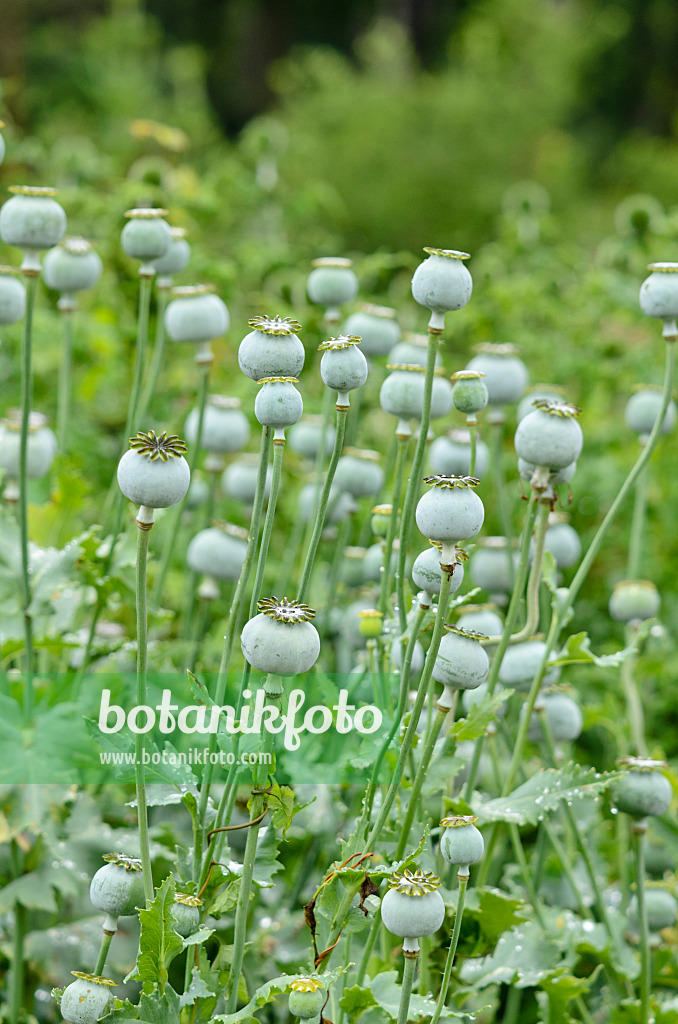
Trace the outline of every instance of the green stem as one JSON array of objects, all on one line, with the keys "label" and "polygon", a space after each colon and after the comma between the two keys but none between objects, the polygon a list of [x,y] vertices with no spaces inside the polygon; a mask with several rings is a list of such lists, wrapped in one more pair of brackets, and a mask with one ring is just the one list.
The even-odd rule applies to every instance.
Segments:
[{"label": "green stem", "polygon": [[[419,764],[412,785],[407,809],[394,857],[395,861],[401,860],[405,851],[416,812],[420,793],[428,771],[430,762],[441,730],[450,712],[454,712],[454,708],[437,706],[436,716],[426,737]],[[455,702],[459,691],[455,691]]]},{"label": "green stem", "polygon": [[542,929],[546,932],[546,925],[536,891],[532,881],[531,871],[523,848],[518,826],[513,823],[509,823],[509,829],[510,837],[517,863],[520,869],[523,885],[527,893],[537,921]]},{"label": "green stem", "polygon": [[404,967],[400,1001],[397,1020],[397,1024],[407,1024],[409,1012],[409,1006],[412,990],[418,959],[418,952],[416,955],[410,954],[404,956]]},{"label": "green stem", "polygon": [[102,938],[98,958],[93,972],[96,977],[102,977],[104,970],[109,949],[113,938],[114,932],[104,930],[102,934]]},{"label": "green stem", "polygon": [[57,437],[59,450],[63,455],[67,450],[70,409],[71,376],[72,368],[73,318],[73,311],[70,307],[62,310],[61,319],[63,331],[62,340],[62,354],[58,382],[57,409]]},{"label": "green stem", "polygon": [[26,719],[29,723],[33,717],[34,697],[34,662],[32,617],[30,613],[31,595],[29,548],[27,449],[33,388],[32,369],[32,345],[33,317],[38,274],[26,272],[26,302],[21,349],[21,423],[19,469],[19,512],[22,576],[22,597],[25,645],[25,676],[23,684],[23,706]]},{"label": "green stem", "polygon": [[399,538],[400,543],[396,576],[396,589],[400,627],[400,633],[405,632],[407,611],[405,607],[405,595],[404,588],[407,547],[410,537],[415,506],[421,483],[421,475],[430,422],[431,399],[438,345],[441,331],[429,325],[429,335],[422,410],[419,433],[408,480],[405,498],[402,511]]},{"label": "green stem", "polygon": [[503,468],[503,452],[504,424],[503,420],[491,424],[491,459],[497,507],[503,535],[506,539],[506,553],[508,564],[509,580],[515,581],[515,570],[512,555],[512,542],[513,532],[507,499]]},{"label": "green stem", "polygon": [[157,303],[155,336],[152,355],[146,382],[141,395],[138,417],[140,422],[144,420],[150,402],[155,393],[163,361],[165,345],[164,315],[169,299],[170,289],[157,285],[156,294]]},{"label": "green stem", "polygon": [[[147,609],[146,580],[147,558],[150,529],[147,524],[138,524],[136,576],[137,648],[137,705],[147,705],[146,693],[147,657]],[[152,902],[154,891],[152,873],[145,785],[145,766],[143,762],[146,738],[144,733],[136,733],[135,738],[135,752],[136,756],[135,773],[139,838],[145,899]]]},{"label": "green stem", "polygon": [[474,478],[477,456],[477,436],[478,422],[474,416],[467,419],[467,424],[469,431],[470,453],[469,475]]},{"label": "green stem", "polygon": [[455,919],[452,937],[447,956],[441,987],[434,1012],[431,1019],[431,1024],[437,1024],[445,1005],[451,974],[453,968],[461,927],[466,891],[469,878],[468,874],[458,874],[459,883]]},{"label": "green stem", "polygon": [[639,575],[642,551],[642,543],[645,524],[647,501],[647,486],[648,468],[646,465],[638,476],[635,485],[634,503],[630,533],[626,574],[628,579],[637,579]]},{"label": "green stem", "polygon": [[364,946],[362,956],[358,968],[356,982],[357,986],[362,986],[372,952],[379,930],[381,922],[381,917],[379,911],[376,911],[371,924],[367,939]]},{"label": "green stem", "polygon": [[645,866],[644,843],[645,828],[644,824],[639,823],[631,827],[631,845],[633,853],[637,904],[638,910],[640,951],[641,957],[640,992],[641,1011],[640,1016],[640,1024],[649,1024],[650,1016],[650,1000],[652,980],[651,958],[645,895]]},{"label": "green stem", "polygon": [[517,1024],[519,1017],[520,1009],[522,998],[523,990],[514,985],[509,988],[507,996],[506,1003],[502,1020],[502,1024]]},{"label": "green stem", "polygon": [[[637,658],[636,654],[630,654],[623,662],[620,669],[620,676],[627,707],[627,715],[636,757],[648,757],[648,749],[645,737],[645,723],[644,706],[639,693],[635,676]],[[631,644],[634,638],[635,628],[631,625],[626,625],[625,636],[627,646]]]},{"label": "green stem", "polygon": [[10,1018],[12,1022],[19,1022],[23,1005],[24,985],[24,945],[27,921],[27,912],[23,904],[16,902],[14,906],[14,925],[12,971],[12,979],[10,999],[11,1014]]},{"label": "green stem", "polygon": [[337,404],[336,409],[336,430],[334,447],[325,479],[318,501],[312,534],[309,542],[297,598],[298,602],[303,602],[310,582],[313,566],[325,520],[330,491],[343,445],[348,407]]},{"label": "green stem", "polygon": [[273,439],[273,466],[271,484],[271,489],[262,534],[259,554],[250,604],[250,617],[256,614],[258,601],[262,590],[267,559],[273,527],[281,479],[285,439],[282,437]]},{"label": "green stem", "polygon": [[397,443],[391,511],[387,535],[384,550],[379,605],[379,609],[383,615],[387,616],[390,589],[391,563],[392,552],[397,528],[398,508],[401,498],[405,463],[409,436],[397,434]]},{"label": "green stem", "polygon": [[526,593],[526,617],[525,624],[521,630],[511,636],[511,643],[518,643],[530,639],[538,629],[540,612],[539,595],[542,573],[546,536],[548,526],[549,504],[543,501],[539,507],[534,540],[534,547]]}]

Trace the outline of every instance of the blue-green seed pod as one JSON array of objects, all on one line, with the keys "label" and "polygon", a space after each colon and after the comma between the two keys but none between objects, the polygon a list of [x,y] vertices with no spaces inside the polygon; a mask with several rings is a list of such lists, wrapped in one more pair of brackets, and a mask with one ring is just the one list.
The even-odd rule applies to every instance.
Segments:
[{"label": "blue-green seed pod", "polygon": [[[209,452],[220,453],[230,453],[242,450],[246,445],[250,436],[250,426],[247,418],[240,408],[241,404],[239,399],[226,396],[212,395],[208,397],[204,412],[202,433],[200,447]],[[189,414],[185,423],[185,435],[189,446],[198,444],[197,432],[200,415],[200,410],[196,407]]]},{"label": "blue-green seed pod", "polygon": [[[248,454],[241,456],[226,467],[221,478],[221,488],[227,496],[251,505],[255,496],[258,473],[258,457]],[[264,489],[264,497],[269,498],[272,480],[272,466],[267,467]]]},{"label": "blue-green seed pod", "polygon": [[[625,421],[628,427],[642,437],[648,436],[652,430],[660,410],[662,399],[661,391],[646,386],[633,393],[625,408]],[[660,432],[665,435],[671,432],[675,427],[678,411],[675,401],[671,400],[665,413]]]},{"label": "blue-green seed pod", "polygon": [[[453,250],[448,250],[425,247],[424,251],[430,255],[416,268],[412,281],[412,294],[416,302],[427,308],[434,314],[441,316],[446,312],[463,308],[469,301],[472,291],[472,278],[463,261],[469,258],[469,254]],[[442,322],[435,325],[442,327]]]},{"label": "blue-green seed pod", "polygon": [[365,547],[353,546],[344,547],[342,564],[340,570],[340,577],[342,581],[347,587],[352,588],[361,586],[365,581],[363,566],[363,561],[366,551]]},{"label": "blue-green seed pod", "polygon": [[[429,336],[425,334],[407,333],[404,337],[388,354],[388,364],[394,365],[415,366],[425,367],[427,362],[427,356],[429,341]],[[436,352],[435,365],[439,370],[442,366],[442,360],[440,352]]]},{"label": "blue-green seed pod", "polygon": [[[290,449],[305,458],[312,460],[317,456],[323,433],[323,417],[316,415],[307,415],[289,429],[287,440]],[[327,453],[331,452],[335,441],[336,431],[334,425],[328,424],[325,433],[324,451]]]},{"label": "blue-green seed pod", "polygon": [[[47,425],[47,418],[38,412],[31,412],[29,418],[26,469],[26,473],[29,478],[39,478],[44,476],[50,469],[57,451],[57,441],[53,432]],[[10,409],[6,418],[0,422],[0,466],[8,476],[18,480],[20,473],[20,452],[21,418],[20,410]]]},{"label": "blue-green seed pod", "polygon": [[[425,661],[425,652],[418,640],[415,644],[410,665],[409,674],[409,679],[418,679],[423,669]],[[400,672],[403,660],[405,655],[407,644],[402,641],[400,637],[396,637],[392,642],[390,646],[390,658],[396,672]]]},{"label": "blue-green seed pod", "polygon": [[[580,736],[583,725],[583,718],[581,710],[576,702],[564,693],[556,691],[543,694],[538,700],[543,706],[553,740],[557,743],[574,741]],[[531,718],[527,734],[532,741],[537,742],[542,739],[542,731],[540,718],[538,714],[534,713]]]},{"label": "blue-green seed pod", "polygon": [[327,387],[338,392],[341,399],[349,392],[363,386],[367,380],[368,372],[367,360],[358,346],[361,340],[358,336],[331,338],[319,345],[318,349],[323,353],[320,365],[320,375]]},{"label": "blue-green seed pod", "polygon": [[578,408],[567,403],[538,400],[535,404],[535,410],[523,418],[518,425],[514,440],[516,452],[520,458],[539,467],[545,467],[552,471],[563,469],[578,459],[583,446],[583,433],[576,419],[579,412]]},{"label": "blue-green seed pod", "polygon": [[545,539],[545,549],[553,553],[558,569],[568,569],[577,563],[581,557],[582,547],[581,541],[575,529],[558,513],[551,513],[549,517],[549,524],[547,528]]},{"label": "blue-green seed pod", "polygon": [[36,253],[56,245],[64,236],[66,229],[66,213],[53,197],[57,194],[55,189],[44,187],[22,186],[11,186],[9,190],[15,194],[0,208],[0,237],[6,244],[14,246],[28,253]]},{"label": "blue-green seed pod", "polygon": [[185,939],[195,933],[198,929],[200,922],[200,908],[203,904],[197,896],[179,893],[175,893],[174,902],[170,909],[174,930]]},{"label": "blue-green seed pod", "polygon": [[156,208],[139,208],[126,211],[127,222],[122,230],[121,243],[126,254],[132,258],[140,260],[144,265],[148,265],[150,272],[154,271],[153,262],[167,253],[172,243],[171,229],[165,218],[168,211]]},{"label": "blue-green seed pod", "polygon": [[208,483],[204,478],[197,475],[193,475],[187,492],[185,506],[187,510],[192,510],[197,508],[204,504],[208,501],[210,493],[210,487]]},{"label": "blue-green seed pod", "polygon": [[334,484],[337,488],[350,494],[355,498],[376,496],[382,488],[384,481],[384,471],[380,464],[380,456],[378,452],[348,447],[344,449],[344,453],[338,461],[334,479]]},{"label": "blue-green seed pod", "polygon": [[[381,542],[377,542],[369,547],[366,551],[363,562],[363,568],[364,578],[366,581],[377,582],[381,579],[384,551],[383,546]],[[391,555],[390,571],[393,576],[397,567],[398,559],[399,541],[395,539]]]},{"label": "blue-green seed pod", "polygon": [[622,580],[615,587],[609,601],[609,613],[616,620],[622,622],[641,621],[652,618],[658,615],[661,607],[661,600],[658,590],[652,582],[644,580]]},{"label": "blue-green seed pod", "polygon": [[138,432],[135,438],[130,441],[130,450],[125,453],[119,463],[117,473],[118,483],[123,494],[136,505],[152,509],[169,507],[181,501],[188,489],[190,482],[190,469],[182,453],[186,450],[186,444],[175,435],[167,436],[166,431],[157,437],[152,430],[147,433]]},{"label": "blue-green seed pod", "polygon": [[358,292],[358,280],[352,269],[352,260],[339,257],[324,257],[312,261],[312,270],[307,283],[307,293],[311,302],[328,307],[333,311],[343,304],[354,300]]},{"label": "blue-green seed pod", "polygon": [[647,268],[652,272],[641,285],[639,299],[641,310],[645,315],[672,321],[678,316],[678,263],[663,263],[650,263]]},{"label": "blue-green seed pod", "polygon": [[303,344],[297,335],[301,328],[301,324],[289,318],[258,316],[248,321],[253,330],[243,339],[239,347],[238,360],[241,371],[252,380],[259,381],[265,378],[276,377],[286,377],[297,378],[304,366],[305,352]]},{"label": "blue-green seed pod", "polygon": [[[471,461],[470,433],[465,430],[451,430],[447,434],[437,437],[431,444],[428,455],[429,465],[432,473],[449,476],[464,476],[469,474]],[[486,444],[478,437],[476,444],[476,459],[474,475],[481,479],[489,469],[489,450]]]},{"label": "blue-green seed pod", "polygon": [[[518,690],[524,690],[528,689],[539,668],[547,646],[543,641],[527,641],[509,646],[505,653],[499,672],[499,680],[504,686]],[[555,684],[560,676],[561,666],[553,666],[546,671],[543,680],[543,685]]]},{"label": "blue-green seed pod", "polygon": [[75,971],[72,974],[76,977],[76,981],[67,986],[61,998],[60,1009],[63,1020],[71,1024],[94,1024],[114,1008],[114,997],[110,989],[118,984],[111,980]]},{"label": "blue-green seed pod", "polygon": [[440,881],[437,876],[418,870],[412,871],[406,870],[395,872],[389,880],[389,888],[381,902],[381,914],[382,922],[389,932],[406,940],[403,947],[407,952],[418,949],[418,942],[407,941],[430,935],[437,931],[443,923],[445,912],[445,905],[439,891]]},{"label": "blue-green seed pod", "polygon": [[504,625],[502,618],[491,604],[481,605],[469,605],[462,605],[457,611],[459,625],[466,629],[478,632],[489,637],[501,636]]},{"label": "blue-green seed pod", "polygon": [[196,534],[188,544],[186,555],[187,564],[192,571],[210,576],[216,579],[233,581],[238,579],[247,553],[246,531],[226,524],[223,528],[209,527]]},{"label": "blue-green seed pod", "polygon": [[[436,595],[440,593],[442,578],[442,570],[440,562],[441,552],[438,546],[432,546],[421,552],[416,558],[412,566],[411,578],[415,586],[429,594]],[[454,594],[461,586],[464,578],[464,566],[463,562],[457,562],[451,579],[450,594]]]},{"label": "blue-green seed pod", "polygon": [[485,374],[477,370],[461,370],[452,375],[453,387],[453,405],[459,411],[469,416],[473,416],[487,406],[489,399],[489,393],[484,380]]},{"label": "blue-green seed pod", "polygon": [[46,254],[43,263],[43,278],[47,287],[60,292],[67,297],[77,292],[94,287],[101,276],[103,265],[100,257],[87,240],[77,237],[68,237]]},{"label": "blue-green seed pod", "polygon": [[356,336],[362,338],[362,353],[369,358],[373,358],[388,355],[401,338],[401,331],[396,319],[396,311],[391,308],[368,304],[362,304],[358,311],[349,316],[344,325],[342,333],[347,336]]},{"label": "blue-green seed pod", "polygon": [[[678,902],[667,889],[646,885],[644,894],[645,910],[649,930],[656,933],[668,928],[673,928],[676,924],[676,917],[678,913]],[[631,899],[628,909],[628,920],[631,927],[638,933],[640,926],[637,897],[635,894]]]},{"label": "blue-green seed pod", "polygon": [[183,228],[171,227],[171,242],[169,247],[163,255],[152,261],[153,268],[160,279],[170,278],[184,270],[188,264],[191,252],[191,247],[185,237],[186,233]]},{"label": "blue-green seed pod", "polygon": [[92,879],[90,887],[90,900],[96,908],[114,917],[135,915],[137,908],[145,907],[145,901],[141,860],[117,853],[103,855],[107,863],[96,872]]},{"label": "blue-green seed pod", "polygon": [[17,322],[24,316],[26,300],[25,288],[22,282],[16,276],[18,272],[16,268],[0,266],[0,325],[8,325]]},{"label": "blue-green seed pod", "polygon": [[490,406],[499,406],[519,402],[529,381],[528,372],[524,363],[517,357],[515,346],[508,344],[502,345],[485,344],[477,346],[477,353],[466,366],[466,370],[472,370],[484,373]]},{"label": "blue-green seed pod", "polygon": [[[423,409],[425,382],[425,367],[416,365],[401,365],[389,364],[388,368],[392,371],[385,379],[380,390],[380,403],[383,409],[402,420],[421,420]],[[450,412],[452,399],[452,387],[444,376],[436,375],[433,381],[430,416],[433,419],[444,417]]]},{"label": "blue-green seed pod", "polygon": [[241,646],[244,657],[255,670],[278,675],[294,675],[309,671],[317,660],[320,650],[320,641],[318,633],[311,621],[316,613],[306,605],[285,599],[269,598],[258,601],[259,614],[246,623],[241,634]]},{"label": "blue-green seed pod", "polygon": [[482,858],[484,851],[484,841],[481,833],[476,826],[477,817],[470,815],[455,815],[443,818],[440,824],[443,830],[440,840],[440,853],[448,863],[459,866],[459,875],[468,874],[468,868],[470,864],[478,862]]},{"label": "blue-green seed pod", "polygon": [[484,505],[473,489],[479,481],[475,478],[436,475],[427,477],[423,481],[431,486],[418,502],[415,513],[416,523],[423,535],[444,545],[452,545],[477,535],[482,527],[484,519]]},{"label": "blue-green seed pod", "polygon": [[506,537],[484,537],[482,543],[472,553],[469,565],[469,572],[475,585],[492,594],[509,594],[513,587],[515,573],[519,559],[518,551],[508,551]]},{"label": "blue-green seed pod", "polygon": [[[356,511],[357,507],[352,495],[345,492],[333,482],[330,491],[326,514],[326,523],[335,524],[342,521],[349,515]],[[305,523],[311,519],[315,519],[320,492],[313,481],[303,486],[299,493],[297,513]]]},{"label": "blue-green seed pod", "polygon": [[[486,682],[473,689],[465,689],[462,693],[462,704],[464,711],[468,714],[471,710],[473,706],[481,702],[488,694],[489,690],[487,682]],[[495,715],[499,718],[503,717],[506,713],[506,703],[502,703],[496,710]]]},{"label": "blue-green seed pod", "polygon": [[[577,462],[575,461],[561,469],[549,472],[548,483],[549,487],[555,487],[570,482],[574,476],[577,466]],[[518,460],[518,469],[521,479],[528,481],[531,480],[537,468],[535,464],[520,458]]]},{"label": "blue-green seed pod", "polygon": [[550,385],[534,385],[528,389],[528,391],[520,401],[517,408],[516,415],[517,422],[521,420],[535,408],[534,403],[540,400],[544,401],[557,402],[563,400],[563,390]]},{"label": "blue-green seed pod", "polygon": [[624,758],[619,763],[630,770],[614,784],[612,794],[613,800],[617,808],[635,818],[640,819],[650,816],[662,816],[671,804],[672,792],[671,784],[661,770],[667,766],[664,762],[638,758]]},{"label": "blue-green seed pod", "polygon": [[486,681],[489,670],[489,658],[480,641],[484,637],[480,634],[456,627],[448,626],[448,632],[443,636],[433,670],[433,678],[447,688],[463,690],[476,688]]},{"label": "blue-green seed pod", "polygon": [[215,294],[212,285],[195,285],[174,288],[172,292],[174,297],[167,307],[164,319],[165,328],[170,339],[175,342],[188,342],[198,344],[203,344],[221,336],[228,330],[230,319],[226,305],[220,297]]},{"label": "blue-green seed pod", "polygon": [[290,992],[288,1000],[289,1013],[303,1020],[309,1020],[319,1015],[327,997],[327,992],[318,978],[299,978],[290,983]]},{"label": "blue-green seed pod", "polygon": [[303,413],[303,401],[301,395],[295,386],[296,378],[288,377],[269,377],[258,381],[262,386],[255,399],[254,409],[257,420],[263,425],[276,429],[281,430],[299,421]]}]

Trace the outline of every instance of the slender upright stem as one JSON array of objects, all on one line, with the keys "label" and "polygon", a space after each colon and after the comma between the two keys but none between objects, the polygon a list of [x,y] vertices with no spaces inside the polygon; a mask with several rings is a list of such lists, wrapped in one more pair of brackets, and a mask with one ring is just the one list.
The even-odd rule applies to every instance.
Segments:
[{"label": "slender upright stem", "polygon": [[61,315],[62,333],[62,357],[58,381],[57,410],[57,438],[59,451],[63,454],[67,450],[70,407],[73,332],[73,307],[63,308]]},{"label": "slender upright stem", "polygon": [[644,851],[645,821],[632,824],[631,835],[631,844],[633,853],[639,928],[639,933],[641,961],[640,988],[640,999],[641,1005],[640,1024],[649,1024],[650,1018],[650,999],[652,982],[651,958],[645,895],[645,858]]},{"label": "slender upright stem", "polygon": [[99,977],[103,976],[105,966],[108,953],[114,933],[110,931],[104,930],[102,934],[102,939],[96,965],[93,972],[95,976]]},{"label": "slender upright stem", "polygon": [[23,685],[24,700],[23,705],[26,720],[30,722],[33,714],[34,696],[34,660],[32,618],[30,613],[31,595],[29,552],[28,496],[27,489],[27,458],[29,427],[33,390],[32,367],[32,335],[36,288],[39,274],[35,272],[26,270],[26,301],[21,348],[21,422],[19,468],[19,514],[22,574],[22,595],[25,647],[25,677]]},{"label": "slender upright stem", "polygon": [[475,471],[477,456],[477,438],[478,422],[474,417],[467,420],[467,424],[469,431],[470,453],[469,476],[475,476]]},{"label": "slender upright stem", "polygon": [[[136,578],[137,644],[137,705],[146,705],[147,645],[146,568],[150,528],[148,523],[138,524]],[[135,773],[139,838],[145,897],[147,901],[152,901],[154,891],[152,875],[145,783],[145,766],[143,762],[145,749],[145,734],[138,732],[135,736],[135,752],[136,756]]]},{"label": "slender upright stem", "polygon": [[632,519],[630,532],[626,573],[628,579],[637,579],[640,573],[640,567],[642,552],[642,544],[645,525],[647,501],[647,488],[648,468],[647,464],[636,478]]},{"label": "slender upright stem", "polygon": [[510,822],[509,827],[510,837],[517,863],[520,869],[522,880],[537,921],[543,930],[546,931],[546,924],[541,907],[533,881],[529,865],[523,848],[519,830],[516,824]]},{"label": "slender upright stem", "polygon": [[401,500],[405,461],[409,439],[409,435],[396,434],[396,443],[397,443],[390,519],[384,548],[382,573],[380,590],[379,609],[383,615],[387,616],[390,591],[391,569],[391,559],[397,527],[398,509]]},{"label": "slender upright stem", "polygon": [[458,877],[459,883],[455,918],[453,932],[447,956],[441,987],[434,1012],[431,1019],[431,1024],[437,1024],[445,1005],[451,974],[453,968],[461,927],[467,886],[470,875],[459,873]]},{"label": "slender upright stem", "polygon": [[308,546],[301,580],[297,597],[298,601],[303,602],[310,583],[313,566],[325,521],[331,487],[343,446],[348,406],[336,404],[336,430],[334,447],[325,479],[318,501],[313,529]]},{"label": "slender upright stem", "polygon": [[262,534],[250,605],[250,616],[254,615],[263,586],[264,576],[275,516],[282,472],[282,465],[285,446],[285,438],[273,438],[273,466],[271,482],[271,488]]},{"label": "slender upright stem", "polygon": [[397,1024],[407,1024],[409,1012],[409,1006],[418,959],[418,954],[408,953],[404,956],[404,967],[400,1001],[397,1020]]},{"label": "slender upright stem", "polygon": [[[630,654],[625,659],[620,668],[620,676],[627,707],[627,714],[635,755],[639,757],[648,757],[648,749],[645,737],[645,715],[643,702],[640,697],[635,675],[637,660],[636,654]],[[630,624],[626,626],[625,635],[627,647],[633,642],[635,630],[634,625]]]},{"label": "slender upright stem", "polygon": [[506,554],[508,562],[509,579],[513,582],[515,578],[515,569],[512,556],[512,542],[513,532],[506,491],[503,467],[503,453],[504,423],[503,419],[491,424],[491,460],[497,506],[502,532],[506,540]]},{"label": "slender upright stem", "polygon": [[164,315],[168,303],[170,290],[157,284],[156,291],[157,304],[155,337],[151,359],[145,385],[143,389],[139,405],[139,421],[143,422],[150,402],[154,395],[162,366],[165,347]]},{"label": "slender upright stem", "polygon": [[10,998],[11,1015],[9,1020],[19,1022],[23,1005],[24,985],[24,947],[27,919],[27,910],[23,904],[16,902],[14,906],[14,925],[12,971],[12,978]]}]

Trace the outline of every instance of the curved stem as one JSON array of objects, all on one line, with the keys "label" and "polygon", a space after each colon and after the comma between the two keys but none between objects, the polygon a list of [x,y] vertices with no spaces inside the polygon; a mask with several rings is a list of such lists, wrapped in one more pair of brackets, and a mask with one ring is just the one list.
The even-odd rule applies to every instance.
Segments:
[{"label": "curved stem", "polygon": [[642,543],[645,524],[647,501],[647,480],[649,467],[645,465],[636,479],[633,512],[630,533],[626,574],[628,579],[637,579],[639,575],[642,551]]},{"label": "curved stem", "polygon": [[385,617],[388,610],[389,588],[391,573],[391,560],[394,542],[397,528],[398,508],[401,499],[405,462],[409,437],[398,434],[395,439],[397,443],[391,511],[387,535],[384,548],[379,605],[379,609]]},{"label": "curved stem", "polygon": [[640,1024],[648,1024],[650,1017],[650,998],[652,982],[651,960],[645,894],[645,886],[644,827],[632,826],[631,835],[631,844],[633,852],[639,927],[640,951],[641,955],[640,998],[641,1005]]},{"label": "curved stem", "polygon": [[23,685],[23,704],[26,720],[30,722],[33,714],[34,696],[34,663],[32,617],[30,611],[31,595],[29,551],[28,499],[27,486],[27,457],[29,428],[33,389],[32,370],[32,334],[35,299],[38,277],[36,273],[26,273],[26,303],[21,348],[21,423],[19,465],[19,514],[22,574],[22,597],[25,645],[25,677]]},{"label": "curved stem", "polygon": [[67,448],[70,405],[73,329],[73,311],[69,309],[64,309],[61,315],[61,320],[63,332],[62,339],[62,357],[59,372],[57,402],[57,436],[59,451],[64,454]]},{"label": "curved stem", "polygon": [[534,548],[526,592],[526,619],[523,628],[517,633],[511,635],[510,640],[512,644],[522,642],[531,638],[538,629],[540,612],[539,593],[542,576],[543,561],[548,523],[549,508],[548,503],[542,502],[539,507],[534,540]]},{"label": "curved stem", "polygon": [[400,1001],[397,1020],[397,1024],[407,1024],[409,1012],[409,1006],[412,990],[419,954],[413,954],[411,953],[404,956],[404,967]]},{"label": "curved stem", "polygon": [[[138,524],[136,575],[137,651],[137,705],[146,705],[147,644],[146,576],[148,547],[150,530],[147,524]],[[154,891],[152,875],[146,799],[144,754],[145,750],[145,734],[138,732],[135,736],[135,752],[136,758],[135,773],[139,838],[145,897],[147,901],[152,901]]]},{"label": "curved stem", "polygon": [[441,986],[436,1005],[430,1024],[437,1024],[445,1005],[446,998],[460,933],[466,892],[469,878],[468,874],[458,874],[459,884],[455,919],[452,937],[447,957]]}]

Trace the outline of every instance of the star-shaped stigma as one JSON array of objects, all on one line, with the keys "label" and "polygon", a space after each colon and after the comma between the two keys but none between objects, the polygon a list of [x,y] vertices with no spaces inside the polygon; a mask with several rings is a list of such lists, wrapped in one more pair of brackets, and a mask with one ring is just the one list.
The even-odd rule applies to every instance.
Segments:
[{"label": "star-shaped stigma", "polygon": [[158,437],[153,429],[146,433],[139,431],[135,437],[130,439],[130,448],[138,453],[146,456],[151,461],[161,460],[167,462],[171,457],[180,458],[187,450],[187,444],[176,435],[168,435],[164,430]]},{"label": "star-shaped stigma", "polygon": [[315,610],[305,604],[284,597],[280,599],[273,597],[260,599],[257,605],[258,611],[278,621],[288,623],[309,622],[316,616]]},{"label": "star-shaped stigma", "polygon": [[267,335],[282,336],[288,336],[296,333],[302,330],[302,326],[298,321],[286,317],[261,315],[253,318],[248,321],[249,326],[258,331]]}]

